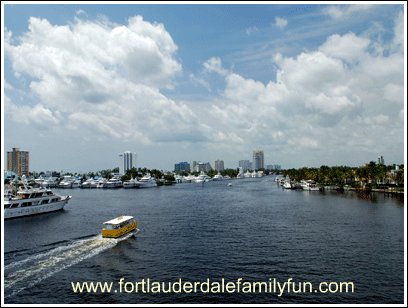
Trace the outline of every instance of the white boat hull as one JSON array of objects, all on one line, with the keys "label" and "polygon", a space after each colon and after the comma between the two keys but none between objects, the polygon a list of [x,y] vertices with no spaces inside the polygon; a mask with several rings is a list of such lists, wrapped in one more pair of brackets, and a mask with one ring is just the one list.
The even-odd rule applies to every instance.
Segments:
[{"label": "white boat hull", "polygon": [[4,209],[4,218],[6,219],[19,217],[35,215],[50,212],[61,210],[62,210],[67,203],[70,198],[70,196],[66,196],[59,201],[48,204],[39,205],[23,207],[9,208]]}]

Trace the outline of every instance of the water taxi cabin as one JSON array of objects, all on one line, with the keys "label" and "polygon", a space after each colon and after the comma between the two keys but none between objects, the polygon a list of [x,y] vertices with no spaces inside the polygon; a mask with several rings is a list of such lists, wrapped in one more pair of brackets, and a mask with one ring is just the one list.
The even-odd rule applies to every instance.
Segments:
[{"label": "water taxi cabin", "polygon": [[134,231],[137,227],[137,223],[133,217],[134,216],[119,216],[119,217],[103,223],[104,224],[104,228],[102,230],[102,237],[107,238],[117,238],[127,234]]}]

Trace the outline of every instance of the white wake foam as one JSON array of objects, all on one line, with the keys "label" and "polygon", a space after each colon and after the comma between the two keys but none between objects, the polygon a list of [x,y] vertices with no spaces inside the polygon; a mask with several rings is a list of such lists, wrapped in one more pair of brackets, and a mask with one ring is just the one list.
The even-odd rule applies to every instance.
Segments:
[{"label": "white wake foam", "polygon": [[37,284],[43,280],[55,274],[84,260],[92,257],[108,249],[112,248],[119,242],[128,238],[134,234],[130,234],[122,238],[116,239],[103,238],[99,235],[88,239],[76,241],[68,245],[55,248],[47,252],[31,256],[23,260],[17,261],[7,265],[4,269],[5,276],[4,283],[4,288],[6,297],[11,297],[17,294],[23,290],[31,287]]}]

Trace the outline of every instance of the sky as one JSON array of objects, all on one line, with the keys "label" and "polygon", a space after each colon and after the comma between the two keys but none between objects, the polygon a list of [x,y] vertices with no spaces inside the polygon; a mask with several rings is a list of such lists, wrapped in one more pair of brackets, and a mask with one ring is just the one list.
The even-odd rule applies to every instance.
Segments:
[{"label": "sky", "polygon": [[264,151],[265,164],[278,164],[285,168],[349,165],[360,166],[382,155],[386,164],[404,164],[405,71],[404,40],[406,21],[404,4],[267,4],[90,4],[16,4],[2,2],[4,15],[2,36],[4,72],[2,103],[4,118],[4,153],[15,147],[30,152],[30,171],[55,171],[86,172],[113,168],[119,166],[119,153],[130,151],[137,153],[137,167],[173,170],[175,163],[194,160],[213,163],[218,159],[224,160],[226,168],[237,168],[239,160],[252,160],[252,151],[260,149]]}]

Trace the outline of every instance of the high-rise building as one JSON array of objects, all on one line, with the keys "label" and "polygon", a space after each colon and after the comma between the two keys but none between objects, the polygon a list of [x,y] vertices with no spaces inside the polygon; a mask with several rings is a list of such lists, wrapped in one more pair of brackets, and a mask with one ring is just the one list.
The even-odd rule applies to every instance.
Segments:
[{"label": "high-rise building", "polygon": [[27,151],[20,151],[19,148],[13,148],[11,152],[7,152],[7,169],[14,172],[19,176],[25,175],[28,176],[29,174],[29,152]]},{"label": "high-rise building", "polygon": [[380,165],[384,165],[384,160],[383,156],[379,156],[378,159],[378,164]]},{"label": "high-rise building", "polygon": [[197,165],[198,165],[197,161],[193,161],[191,167],[191,172],[196,172],[197,170],[195,169],[198,169]]},{"label": "high-rise building", "polygon": [[204,163],[200,161],[199,162],[195,161],[193,161],[193,164],[191,170],[193,172],[202,172],[200,171],[206,172],[210,172],[208,171],[212,170],[211,164],[208,162]]},{"label": "high-rise building", "polygon": [[248,170],[252,170],[252,163],[248,160],[240,160],[238,166],[240,169],[241,167],[244,172]]},{"label": "high-rise building", "polygon": [[216,160],[214,165],[214,169],[219,172],[224,171],[224,161],[222,160]]},{"label": "high-rise building", "polygon": [[136,167],[136,153],[128,151],[123,152],[125,153],[119,154],[120,160],[119,169],[119,173],[121,174],[125,174],[127,170],[131,169]]},{"label": "high-rise building", "polygon": [[253,151],[253,168],[256,170],[263,169],[264,167],[264,154],[263,150],[257,150]]},{"label": "high-rise building", "polygon": [[204,162],[199,162],[198,165],[198,170],[196,171],[201,172],[201,171],[205,172],[208,172],[212,170],[212,167],[210,163],[209,162],[203,163]]},{"label": "high-rise building", "polygon": [[175,164],[175,169],[174,167],[175,172],[189,172],[190,170],[190,164],[187,162],[180,162]]}]

